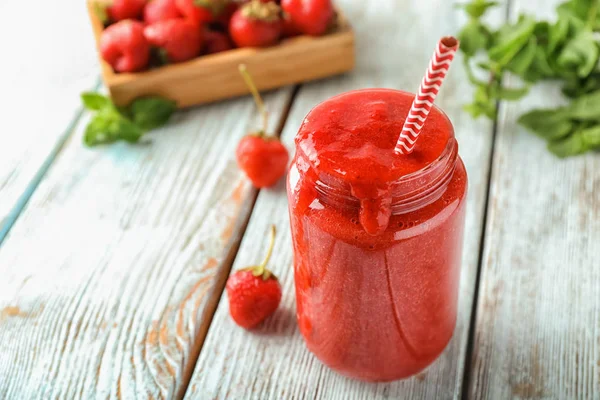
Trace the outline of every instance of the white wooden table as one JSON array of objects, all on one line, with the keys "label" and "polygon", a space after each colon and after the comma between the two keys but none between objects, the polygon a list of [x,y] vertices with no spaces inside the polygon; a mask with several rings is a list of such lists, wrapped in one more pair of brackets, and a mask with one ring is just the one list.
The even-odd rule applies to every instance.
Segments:
[{"label": "white wooden table", "polygon": [[[494,399],[600,399],[600,154],[592,154],[561,161],[546,152],[544,144],[515,124],[516,116],[531,106],[552,105],[560,100],[553,87],[543,87],[518,104],[500,104],[499,121],[471,120],[460,108],[473,94],[459,62],[452,69],[438,101],[454,123],[470,179],[467,223],[457,328],[448,349],[433,366],[412,379],[388,384],[369,384],[348,380],[323,367],[305,348],[295,322],[291,246],[284,186],[256,192],[237,169],[233,153],[238,140],[259,123],[250,97],[179,112],[169,126],[151,134],[151,144],[134,146],[122,144],[90,150],[80,143],[87,117],[78,112],[78,92],[97,86],[98,66],[83,1],[45,2],[0,2],[0,14],[7,16],[0,25],[4,55],[13,55],[1,67],[0,179],[0,399],[152,398],[221,399],[447,399],[451,398]],[[300,86],[283,88],[266,95],[272,126],[290,149],[301,120],[313,105],[335,94],[355,88],[386,87],[415,91],[437,38],[457,32],[465,19],[449,0],[337,0],[357,30],[358,66],[353,74]],[[280,243],[271,265],[285,289],[281,308],[258,331],[250,333],[236,327],[228,316],[223,287],[229,272],[260,259],[265,234],[272,222],[278,225]],[[551,16],[557,1],[506,0],[491,16],[498,23],[524,10],[543,16]],[[25,29],[19,16],[27,15],[31,28]]]}]

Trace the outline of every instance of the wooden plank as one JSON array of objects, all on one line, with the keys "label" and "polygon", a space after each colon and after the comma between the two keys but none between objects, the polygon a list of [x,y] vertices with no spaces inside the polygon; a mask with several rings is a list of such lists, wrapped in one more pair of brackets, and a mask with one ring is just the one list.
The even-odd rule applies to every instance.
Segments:
[{"label": "wooden plank", "polygon": [[[562,100],[555,85],[547,85],[537,89],[521,103],[502,104],[494,160],[489,213],[478,304],[469,393],[472,399],[542,398],[546,399],[600,399],[600,260],[598,246],[600,234],[600,157],[596,153],[560,161],[546,150],[544,142],[527,132],[516,123],[517,116],[531,107],[557,107]],[[546,17],[552,17],[554,8],[560,1],[535,1],[515,0],[511,6],[513,19],[520,12],[527,12]]]},{"label": "wooden plank", "polygon": [[[122,144],[90,150],[80,144],[83,125],[66,145],[0,250],[0,398],[173,398],[189,378],[213,311],[256,194],[238,170],[234,156],[235,148],[241,137],[259,125],[259,117],[250,97],[180,112],[168,126],[151,133],[149,142],[135,146]],[[273,128],[278,124],[293,90],[286,88],[266,96]]]},{"label": "wooden plank", "polygon": [[53,157],[53,152],[64,136],[70,123],[75,117],[80,104],[79,93],[95,86],[98,79],[99,69],[92,35],[86,15],[85,3],[78,1],[65,1],[53,2],[36,0],[32,1],[0,1],[0,14],[5,17],[0,25],[0,37],[4,38],[2,50],[3,56],[0,65],[0,85],[2,89],[0,139],[0,241],[12,223],[22,205],[29,197],[28,188],[37,175],[44,172]]},{"label": "wooden plank", "polygon": [[[284,293],[282,304],[276,315],[255,332],[247,332],[237,327],[229,318],[227,297],[223,296],[210,329],[187,394],[187,398],[231,398],[276,399],[299,398],[359,399],[396,398],[426,399],[459,397],[460,393],[479,252],[493,127],[486,121],[472,121],[461,109],[461,105],[469,100],[472,93],[459,62],[453,67],[437,102],[449,115],[454,123],[470,178],[467,225],[464,252],[464,264],[461,279],[458,323],[454,337],[443,356],[425,372],[414,378],[389,384],[366,384],[344,378],[324,367],[306,349],[295,321],[291,242],[284,185],[273,191],[261,191],[234,266],[236,270],[259,260],[264,249],[265,236],[271,223],[277,224],[280,232],[278,248],[270,265],[282,282]],[[441,35],[456,32],[463,21],[451,2],[442,1],[430,2],[397,1],[357,2],[348,0],[339,2],[356,28],[358,68],[353,75],[304,86],[296,98],[284,131],[284,143],[292,150],[294,136],[304,116],[317,103],[335,94],[355,88],[382,86],[415,91],[437,40]],[[503,18],[499,10],[496,18]]]}]

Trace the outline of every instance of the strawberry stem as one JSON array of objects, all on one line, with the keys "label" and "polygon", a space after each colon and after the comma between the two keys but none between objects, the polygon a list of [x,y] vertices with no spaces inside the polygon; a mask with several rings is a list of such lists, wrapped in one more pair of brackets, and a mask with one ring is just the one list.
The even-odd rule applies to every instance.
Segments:
[{"label": "strawberry stem", "polygon": [[261,264],[260,263],[259,268],[263,271],[264,271],[272,255],[272,254],[274,248],[276,233],[276,226],[272,224],[270,234],[270,244],[265,258]]},{"label": "strawberry stem", "polygon": [[274,248],[276,232],[276,227],[272,224],[270,232],[270,244],[265,258],[260,265],[252,266],[242,269],[242,271],[247,271],[251,272],[253,276],[257,277],[261,277],[265,281],[269,279],[277,279],[277,277],[269,270],[266,267],[271,257]]},{"label": "strawberry stem", "polygon": [[268,113],[265,106],[262,98],[245,64],[239,64],[239,71],[243,78],[246,84],[250,90],[254,98],[256,104],[262,117],[263,127],[263,133],[267,134],[266,133],[268,129]]}]

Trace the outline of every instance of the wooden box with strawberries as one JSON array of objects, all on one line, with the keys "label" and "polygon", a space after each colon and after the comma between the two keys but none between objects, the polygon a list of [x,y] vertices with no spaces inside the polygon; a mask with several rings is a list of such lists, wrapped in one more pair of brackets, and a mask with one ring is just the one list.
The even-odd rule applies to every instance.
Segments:
[{"label": "wooden box with strawberries", "polygon": [[341,14],[334,9],[331,0],[125,0],[88,0],[89,12],[101,60],[103,80],[115,104],[124,106],[140,96],[157,95],[174,100],[181,107],[206,103],[249,93],[248,88],[238,74],[238,66],[243,63],[251,71],[257,87],[264,90],[339,74],[351,70],[354,65],[354,35],[350,26]]}]

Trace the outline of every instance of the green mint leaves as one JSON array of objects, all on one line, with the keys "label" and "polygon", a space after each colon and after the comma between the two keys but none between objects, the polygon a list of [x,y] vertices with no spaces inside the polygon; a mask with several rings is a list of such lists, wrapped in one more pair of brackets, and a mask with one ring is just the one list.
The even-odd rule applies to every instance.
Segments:
[{"label": "green mint leaves", "polygon": [[99,111],[103,109],[108,108],[112,106],[112,102],[108,97],[92,92],[85,92],[81,94],[81,97],[84,107],[90,110],[95,111]]},{"label": "green mint leaves", "polygon": [[86,128],[84,135],[84,143],[89,146],[93,146],[101,144],[107,144],[122,140],[132,143],[138,142],[144,133],[144,131],[128,119],[124,117],[115,109],[102,109],[91,120]]},{"label": "green mint leaves", "polygon": [[150,130],[158,128],[166,124],[176,109],[176,103],[172,101],[159,97],[145,97],[135,100],[129,107],[128,112],[135,124],[144,130]]},{"label": "green mint leaves", "polygon": [[121,140],[131,143],[136,143],[148,131],[157,128],[166,124],[176,109],[176,103],[170,100],[155,96],[136,99],[127,107],[118,109],[108,97],[96,93],[85,92],[81,96],[84,107],[95,113],[85,130],[83,141],[88,146],[93,146],[112,143]]},{"label": "green mint leaves", "polygon": [[541,110],[535,110],[520,116],[519,123],[537,135],[547,140],[549,150],[560,157],[564,157],[581,154],[593,149],[600,149],[600,90],[590,94],[582,96],[573,101],[567,106],[555,109]]},{"label": "green mint leaves", "polygon": [[[499,100],[517,100],[526,95],[531,85],[543,80],[552,80],[560,82],[564,94],[573,100],[568,106],[550,110],[535,110],[521,116],[519,123],[548,142],[548,149],[560,158],[584,153],[590,150],[600,150],[600,44],[597,36],[600,31],[600,0],[568,0],[557,7],[557,22],[538,21],[527,15],[521,15],[515,23],[506,24],[495,30],[486,25],[481,18],[497,3],[483,0],[473,0],[460,6],[470,18],[459,34],[461,49],[465,56],[465,65],[470,82],[475,86],[474,101],[463,108],[475,118],[483,115],[491,119],[496,118],[496,105]],[[509,88],[503,86],[502,77],[507,72],[522,79],[521,87]]]}]

